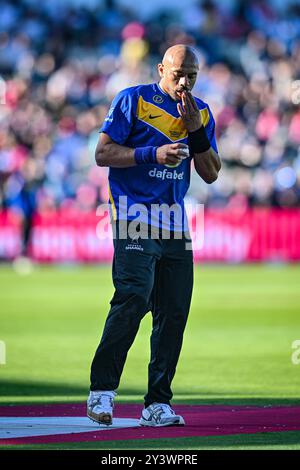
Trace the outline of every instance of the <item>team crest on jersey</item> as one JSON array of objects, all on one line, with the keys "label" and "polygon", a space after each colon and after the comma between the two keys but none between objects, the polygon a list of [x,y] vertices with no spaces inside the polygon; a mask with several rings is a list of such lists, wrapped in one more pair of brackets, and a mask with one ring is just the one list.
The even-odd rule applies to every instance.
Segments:
[{"label": "team crest on jersey", "polygon": [[164,166],[168,167],[169,168],[175,168],[181,164],[181,160],[180,162],[173,164],[165,164]]},{"label": "team crest on jersey", "polygon": [[153,101],[158,104],[162,103],[163,102],[163,98],[159,95],[154,95],[153,97]]}]

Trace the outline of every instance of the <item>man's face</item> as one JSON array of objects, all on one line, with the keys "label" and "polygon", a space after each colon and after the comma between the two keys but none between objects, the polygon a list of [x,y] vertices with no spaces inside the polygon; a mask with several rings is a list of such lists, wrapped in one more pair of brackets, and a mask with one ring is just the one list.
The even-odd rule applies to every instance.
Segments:
[{"label": "man's face", "polygon": [[158,69],[161,79],[160,83],[163,89],[170,95],[173,100],[180,101],[181,97],[183,91],[191,91],[197,79],[198,67],[197,63],[189,62],[191,63],[175,64],[159,64]]}]

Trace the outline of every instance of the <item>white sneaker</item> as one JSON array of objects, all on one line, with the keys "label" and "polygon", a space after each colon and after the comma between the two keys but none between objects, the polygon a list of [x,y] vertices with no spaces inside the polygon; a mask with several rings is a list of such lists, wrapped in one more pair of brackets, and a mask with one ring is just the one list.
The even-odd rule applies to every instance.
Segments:
[{"label": "white sneaker", "polygon": [[186,424],[182,416],[176,415],[170,405],[161,403],[153,403],[142,411],[142,415],[140,419],[140,425],[143,426],[161,427],[164,426],[182,426]]},{"label": "white sneaker", "polygon": [[112,421],[114,402],[114,398],[117,394],[113,391],[91,391],[88,398],[87,403],[87,416],[92,420],[100,424],[112,425]]}]

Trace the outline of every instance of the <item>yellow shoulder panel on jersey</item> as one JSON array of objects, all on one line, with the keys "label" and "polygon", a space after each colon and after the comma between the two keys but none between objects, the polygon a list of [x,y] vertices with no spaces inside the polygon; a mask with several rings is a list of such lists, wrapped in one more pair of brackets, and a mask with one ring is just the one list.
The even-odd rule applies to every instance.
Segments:
[{"label": "yellow shoulder panel on jersey", "polygon": [[[176,118],[163,109],[153,104],[146,101],[140,96],[138,101],[137,112],[137,117],[141,120],[165,135],[169,139],[174,142],[181,140],[187,137],[187,132],[185,128],[182,120],[180,117]],[[207,108],[203,108],[205,109],[200,110],[203,123],[204,126],[206,126],[210,118],[209,113]]]},{"label": "yellow shoulder panel on jersey", "polygon": [[200,111],[203,124],[204,127],[206,127],[210,119],[210,114],[209,116],[208,108],[203,108],[205,109],[201,109]]}]

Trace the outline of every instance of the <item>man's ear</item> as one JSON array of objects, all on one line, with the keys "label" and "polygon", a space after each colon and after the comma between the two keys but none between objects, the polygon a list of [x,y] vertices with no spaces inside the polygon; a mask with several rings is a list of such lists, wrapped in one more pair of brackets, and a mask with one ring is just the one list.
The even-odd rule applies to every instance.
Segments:
[{"label": "man's ear", "polygon": [[163,78],[164,74],[164,68],[163,64],[159,63],[157,67],[160,78]]}]

